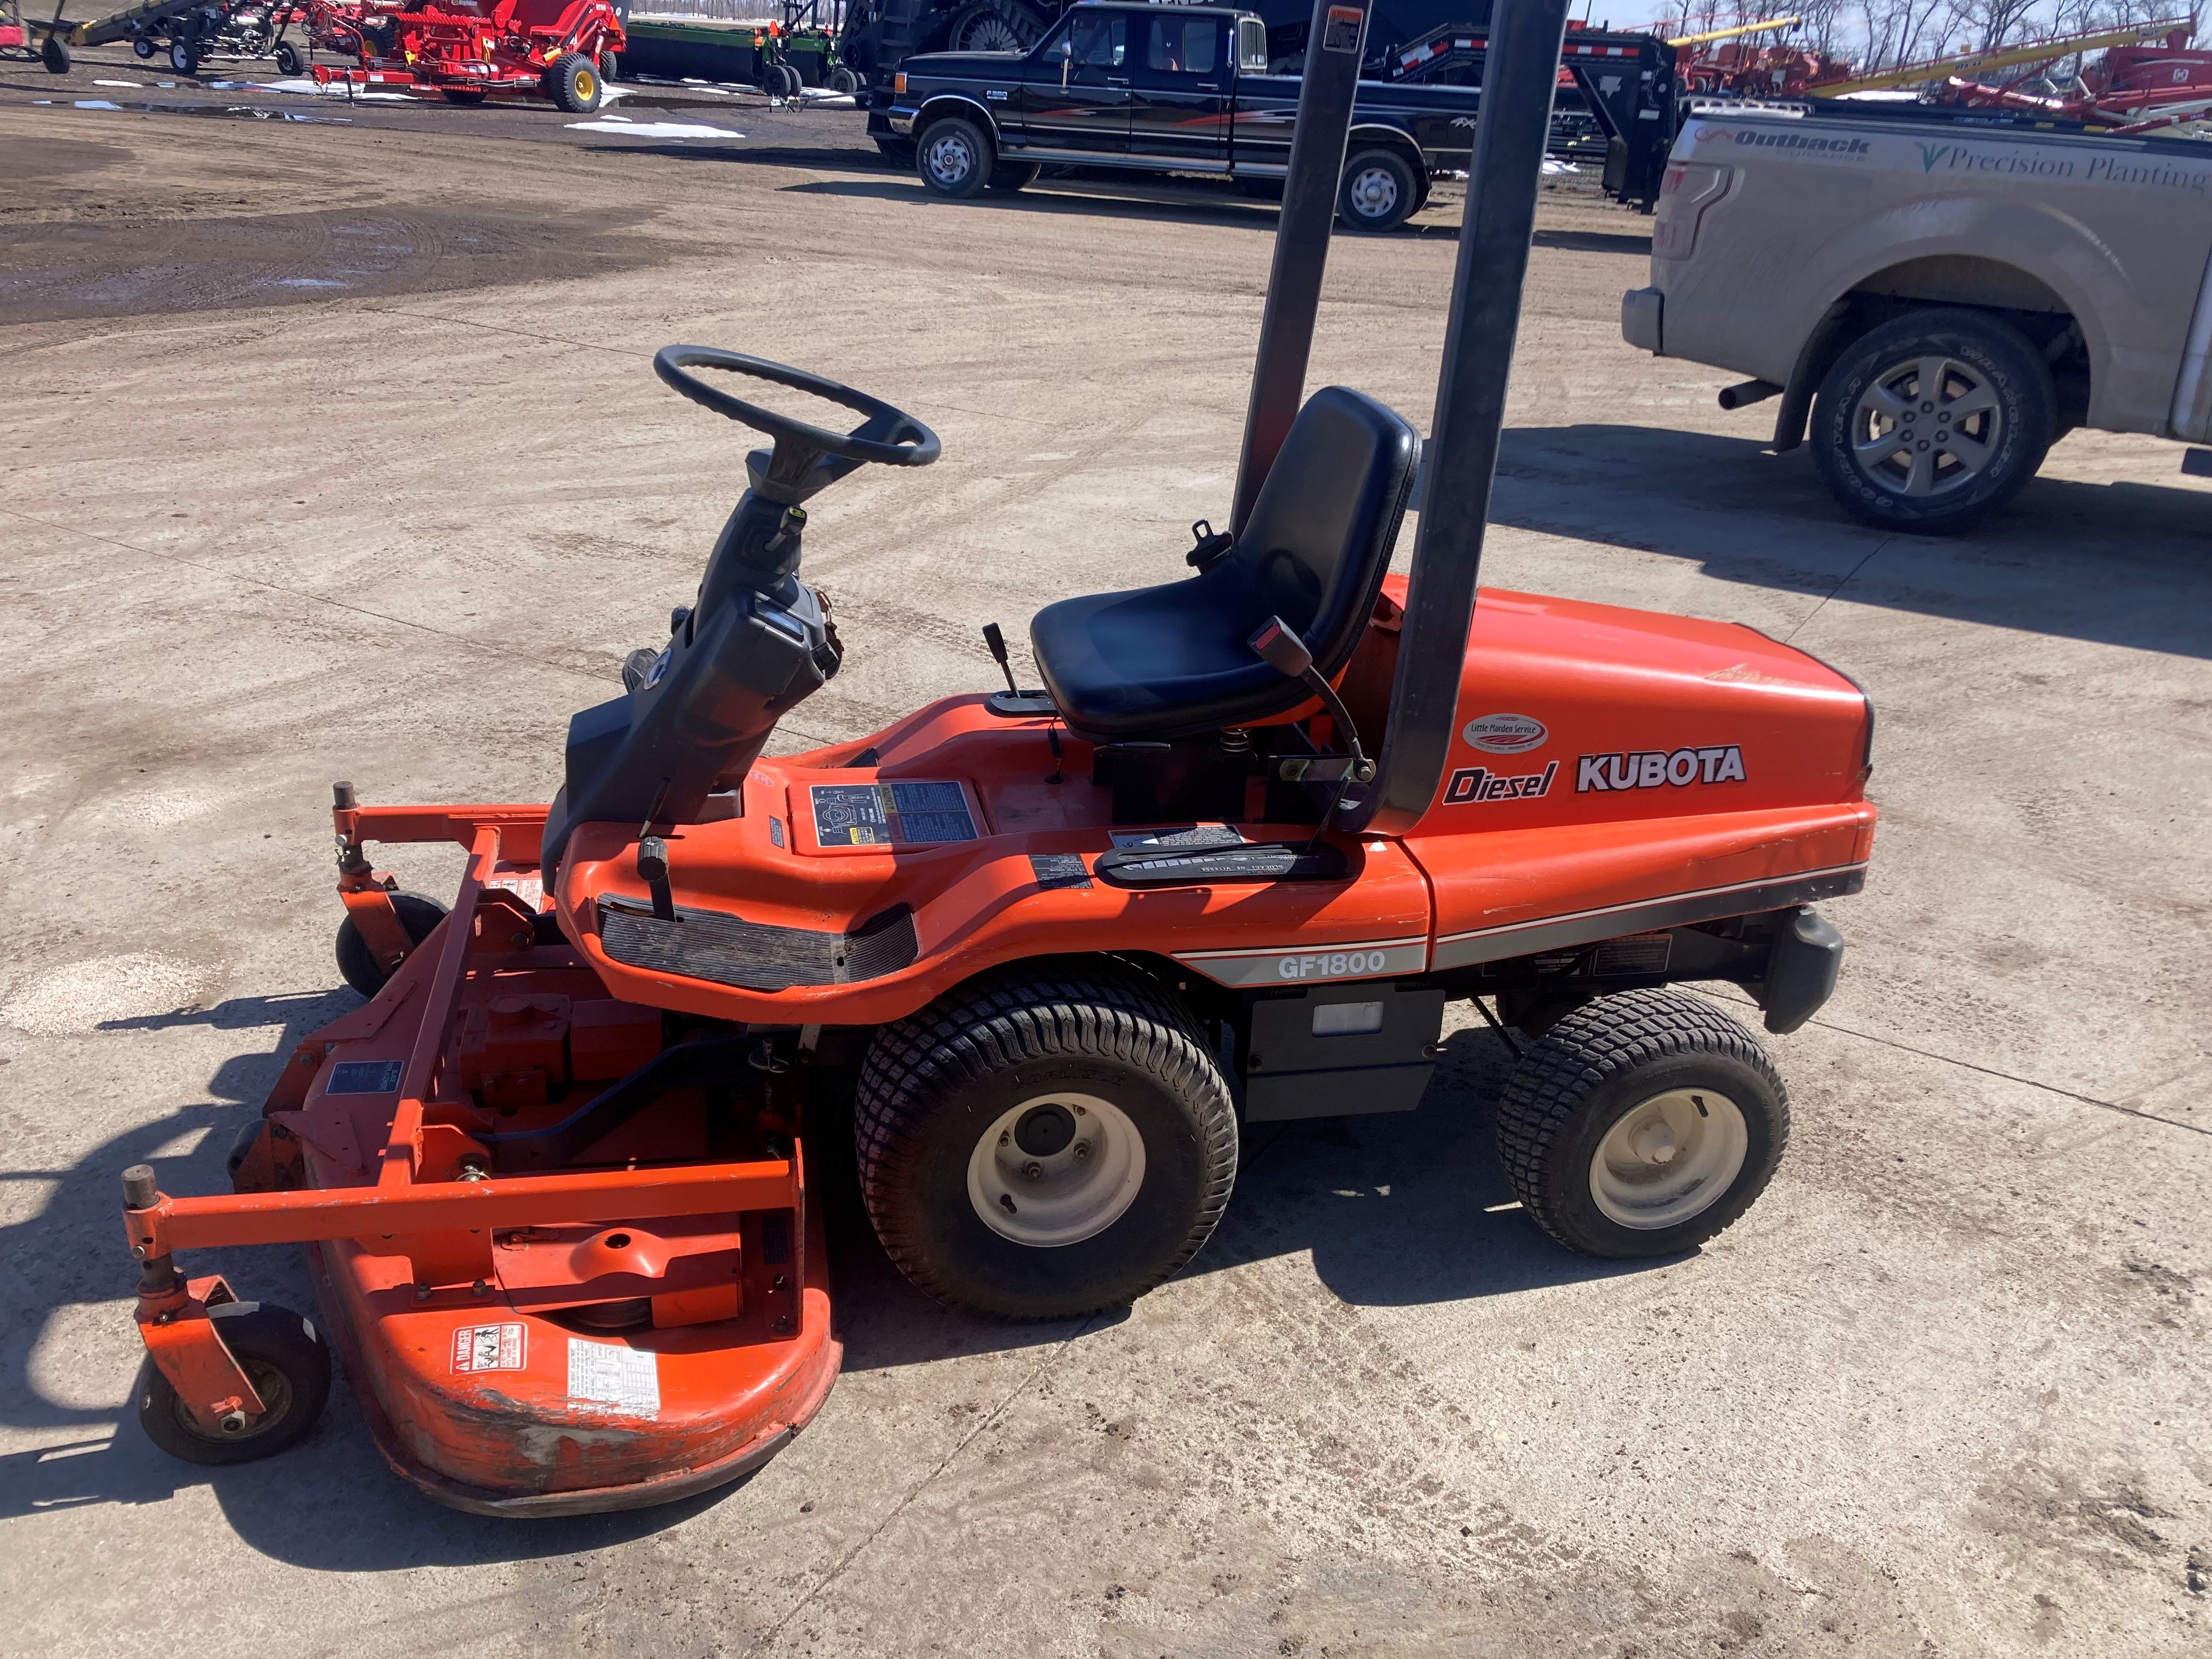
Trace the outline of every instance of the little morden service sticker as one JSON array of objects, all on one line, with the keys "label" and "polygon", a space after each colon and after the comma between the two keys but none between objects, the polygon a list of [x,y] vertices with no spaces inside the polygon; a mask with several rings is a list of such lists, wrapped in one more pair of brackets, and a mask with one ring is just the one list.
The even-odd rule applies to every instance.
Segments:
[{"label": "little morden service sticker", "polygon": [[1534,718],[1517,714],[1502,713],[1484,715],[1469,722],[1462,730],[1463,739],[1477,750],[1490,754],[1515,755],[1542,747],[1549,734],[1544,724]]}]

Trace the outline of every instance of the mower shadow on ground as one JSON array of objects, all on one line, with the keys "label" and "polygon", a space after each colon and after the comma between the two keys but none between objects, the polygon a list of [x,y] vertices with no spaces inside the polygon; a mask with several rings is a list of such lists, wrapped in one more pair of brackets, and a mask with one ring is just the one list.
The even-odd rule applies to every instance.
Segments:
[{"label": "mower shadow on ground", "polygon": [[1506,431],[1490,514],[1499,524],[1696,561],[1707,574],[1729,581],[1826,598],[1848,579],[1850,602],[2157,652],[2212,657],[2212,495],[2182,487],[2131,482],[2098,484],[2039,477],[2012,503],[1969,534],[1945,538],[1887,534],[1846,517],[1821,486],[1808,450],[1775,455],[1762,437],[1738,437],[1655,427],[1597,424]]}]

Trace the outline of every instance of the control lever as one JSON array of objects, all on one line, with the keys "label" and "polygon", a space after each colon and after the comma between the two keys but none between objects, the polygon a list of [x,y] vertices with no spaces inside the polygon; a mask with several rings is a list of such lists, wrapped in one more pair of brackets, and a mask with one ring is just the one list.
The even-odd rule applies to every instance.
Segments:
[{"label": "control lever", "polygon": [[1350,751],[1350,765],[1338,776],[1336,791],[1328,811],[1324,814],[1307,849],[1310,853],[1346,799],[1347,790],[1355,783],[1364,786],[1376,775],[1373,763],[1364,757],[1354,722],[1334,689],[1315,666],[1311,653],[1297,634],[1279,617],[1272,617],[1247,640],[1257,654],[1285,677],[1301,681],[1329,710]]},{"label": "control lever", "polygon": [[637,876],[647,884],[651,896],[653,916],[662,921],[676,921],[666,848],[664,840],[656,835],[641,837],[637,845],[635,865]]},{"label": "control lever", "polygon": [[[994,622],[984,624],[981,631],[988,650],[1006,678],[1010,709],[1051,714],[1054,711],[1048,696],[1042,693],[1025,693],[1020,690],[1012,672],[1007,648],[1000,626]],[[1045,782],[1056,785],[1063,781],[1061,740],[1056,726],[1048,726],[1046,732],[1054,769]],[[1032,710],[1023,706],[1030,704],[1042,705]]]},{"label": "control lever", "polygon": [[981,630],[988,648],[1004,675],[1009,694],[1018,697],[1022,695],[1011,669],[1007,647],[1000,627],[995,622],[984,624]]}]

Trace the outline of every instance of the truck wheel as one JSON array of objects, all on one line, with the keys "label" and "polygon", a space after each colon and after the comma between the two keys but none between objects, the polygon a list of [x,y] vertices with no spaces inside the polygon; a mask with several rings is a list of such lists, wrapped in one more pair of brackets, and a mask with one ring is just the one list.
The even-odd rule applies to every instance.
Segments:
[{"label": "truck wheel", "polygon": [[1388,149],[1371,149],[1354,155],[1346,164],[1340,190],[1339,211],[1342,222],[1349,229],[1370,233],[1389,232],[1402,223],[1418,204],[1418,184],[1412,167],[1401,156]]},{"label": "truck wheel", "polygon": [[2036,472],[2053,439],[2055,399],[2049,370],[2039,353],[2014,327],[1993,316],[1967,310],[1926,309],[1897,319],[1867,333],[1829,370],[1818,392],[1812,425],[1814,452],[1825,483],[1840,504],[1857,517],[1882,529],[1929,534],[1956,532],[2012,498]]},{"label": "truck wheel", "polygon": [[272,1455],[298,1443],[312,1430],[327,1402],[332,1374],[329,1351],[308,1321],[275,1304],[234,1301],[209,1308],[208,1318],[220,1325],[222,1339],[267,1407],[262,1418],[232,1432],[211,1433],[192,1419],[173,1387],[149,1357],[143,1362],[133,1393],[138,1421],[150,1441],[173,1456],[201,1466],[234,1466]]},{"label": "truck wheel", "polygon": [[934,193],[953,199],[972,198],[984,188],[994,167],[994,155],[989,141],[975,124],[963,118],[951,117],[931,125],[917,143],[916,168],[926,186]]},{"label": "truck wheel", "polygon": [[[377,960],[349,915],[340,923],[336,939],[337,966],[346,982],[366,998],[374,999],[395,971],[384,966]],[[433,897],[399,890],[391,896],[395,914],[413,945],[421,945],[448,914],[448,907]]]},{"label": "truck wheel", "polygon": [[994,167],[988,180],[988,186],[991,191],[1002,193],[1017,193],[1036,181],[1042,170],[1040,163],[1002,161]]},{"label": "truck wheel", "polygon": [[1786,1144],[1790,1127],[1786,1091],[1763,1048],[1741,1024],[1706,1002],[1669,987],[1603,997],[1563,1016],[1528,1050],[1510,1078],[1500,1100],[1497,1133],[1504,1168],[1525,1208],[1544,1230],[1571,1249],[1601,1258],[1637,1258],[1685,1252],[1714,1237],[1741,1215],[1771,1179]]},{"label": "truck wheel", "polygon": [[860,1075],[854,1120],[862,1194],[877,1235],[895,1263],[916,1286],[952,1305],[1004,1319],[1065,1319],[1129,1302],[1172,1275],[1206,1242],[1231,1193],[1238,1149],[1234,1106],[1206,1042],[1185,1010],[1143,979],[1103,967],[1033,963],[959,989],[913,1017],[878,1029]]},{"label": "truck wheel", "polygon": [[307,62],[299,47],[293,42],[287,40],[277,43],[274,52],[275,65],[280,75],[289,77],[299,76],[305,71]]},{"label": "truck wheel", "polygon": [[876,137],[873,140],[883,159],[892,166],[902,170],[915,166],[919,149],[912,140],[885,137]]},{"label": "truck wheel", "polygon": [[592,113],[600,106],[603,89],[593,59],[580,52],[568,52],[557,58],[547,71],[546,83],[550,96],[557,106],[568,113]]}]

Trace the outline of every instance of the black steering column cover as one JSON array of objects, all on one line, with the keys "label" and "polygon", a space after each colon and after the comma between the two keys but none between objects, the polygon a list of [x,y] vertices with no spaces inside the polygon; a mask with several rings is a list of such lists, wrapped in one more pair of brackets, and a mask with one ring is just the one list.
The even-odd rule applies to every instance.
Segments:
[{"label": "black steering column cover", "polygon": [[1253,722],[1294,708],[1310,694],[1260,659],[1247,641],[1268,617],[1279,616],[1310,645],[1318,671],[1332,680],[1348,661],[1372,612],[1419,466],[1419,438],[1397,413],[1359,392],[1333,386],[1316,393],[1299,412],[1236,545],[1194,579],[1141,589],[1061,600],[1036,613],[1030,629],[1036,665],[1070,728],[1098,738],[1171,738]]}]

